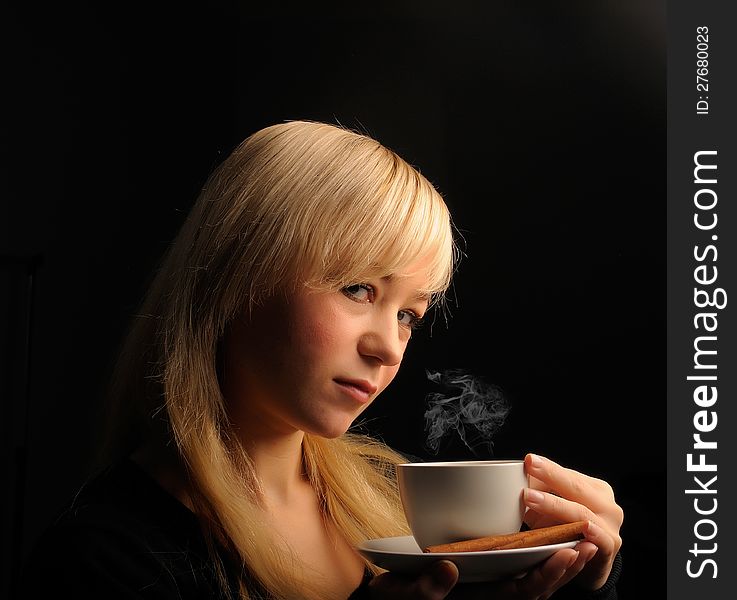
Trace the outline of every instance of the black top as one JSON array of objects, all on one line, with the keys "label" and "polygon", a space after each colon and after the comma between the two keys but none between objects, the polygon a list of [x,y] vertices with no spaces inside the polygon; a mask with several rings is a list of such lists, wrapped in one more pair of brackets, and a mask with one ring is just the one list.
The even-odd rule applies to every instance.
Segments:
[{"label": "black top", "polygon": [[[182,600],[195,599],[223,599],[198,521],[194,514],[167,492],[133,461],[126,459],[108,468],[84,486],[77,495],[72,504],[39,540],[26,561],[18,597],[28,599],[62,597],[85,598]],[[599,600],[616,600],[614,584],[619,572],[619,557],[610,579],[600,592],[584,597]],[[368,571],[363,582],[348,600],[367,597],[367,586],[371,576]],[[234,573],[230,573],[232,594],[228,599],[237,597]]]},{"label": "black top", "polygon": [[20,589],[21,598],[49,598],[54,597],[132,599],[152,598],[169,599],[221,598],[215,574],[211,566],[205,540],[194,514],[167,492],[133,461],[127,459],[110,467],[82,487],[71,505],[37,542],[26,562]]}]

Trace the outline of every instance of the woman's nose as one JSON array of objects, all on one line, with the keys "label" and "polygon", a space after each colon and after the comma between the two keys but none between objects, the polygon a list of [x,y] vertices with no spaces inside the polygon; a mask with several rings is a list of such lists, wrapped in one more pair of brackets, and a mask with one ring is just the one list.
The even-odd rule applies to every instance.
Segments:
[{"label": "woman's nose", "polygon": [[377,359],[383,366],[395,366],[401,362],[406,345],[406,341],[402,339],[399,329],[400,325],[395,314],[392,318],[374,319],[369,329],[365,331],[359,340],[359,351],[361,355]]}]

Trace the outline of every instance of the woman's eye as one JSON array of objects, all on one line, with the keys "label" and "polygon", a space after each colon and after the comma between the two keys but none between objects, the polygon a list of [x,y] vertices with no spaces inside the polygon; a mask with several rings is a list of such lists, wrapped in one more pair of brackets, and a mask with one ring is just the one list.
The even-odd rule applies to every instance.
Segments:
[{"label": "woman's eye", "polygon": [[374,292],[373,288],[367,284],[354,284],[343,288],[342,291],[345,295],[354,300],[360,302],[369,302],[373,300]]},{"label": "woman's eye", "polygon": [[401,325],[405,326],[412,330],[415,329],[421,325],[423,321],[423,319],[413,312],[406,310],[400,310],[397,314],[398,319]]}]

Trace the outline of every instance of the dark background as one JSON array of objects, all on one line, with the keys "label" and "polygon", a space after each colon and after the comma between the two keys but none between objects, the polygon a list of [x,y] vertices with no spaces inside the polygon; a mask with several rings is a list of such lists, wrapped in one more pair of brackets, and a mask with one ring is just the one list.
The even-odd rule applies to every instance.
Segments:
[{"label": "dark background", "polygon": [[[371,134],[419,168],[443,193],[466,243],[449,305],[451,317],[419,330],[396,381],[367,412],[364,428],[401,450],[426,458],[435,457],[424,445],[425,396],[434,389],[424,371],[458,368],[499,386],[512,406],[508,419],[494,438],[493,456],[507,458],[534,451],[611,483],[625,512],[621,598],[642,598],[665,594],[665,263],[666,55],[664,2],[510,2],[372,4],[353,12],[318,3],[306,9],[272,4],[270,9],[245,8],[245,3],[211,2],[198,9],[129,4],[104,8],[70,4],[5,10],[6,101],[2,159],[0,352],[2,408],[3,478],[11,484],[2,498],[2,596],[28,547],[82,482],[93,454],[98,406],[120,338],[144,291],[151,270],[177,230],[209,172],[240,140],[260,128],[289,118],[337,122]],[[491,457],[488,446],[466,447],[453,437],[444,441],[439,458]]]}]

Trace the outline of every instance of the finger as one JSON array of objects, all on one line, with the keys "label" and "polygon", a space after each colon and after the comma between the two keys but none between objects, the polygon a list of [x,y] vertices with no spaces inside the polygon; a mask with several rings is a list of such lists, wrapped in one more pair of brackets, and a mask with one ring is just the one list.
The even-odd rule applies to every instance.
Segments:
[{"label": "finger", "polygon": [[535,529],[560,524],[560,521],[549,516],[543,513],[538,512],[531,508],[528,507],[524,515],[524,521],[531,529]]},{"label": "finger", "polygon": [[[546,521],[553,523],[567,523],[584,520],[600,520],[599,516],[586,506],[551,493],[527,488],[523,492],[523,500],[528,509],[534,513],[529,516],[525,515],[525,519],[528,524],[535,514],[544,516]],[[538,516],[535,523],[536,527],[543,526],[538,524],[542,519]]]},{"label": "finger", "polygon": [[541,480],[529,474],[529,487],[540,490],[545,491],[552,491],[551,487]]},{"label": "finger", "polygon": [[395,574],[390,572],[384,573],[373,578],[369,585],[370,597],[383,600],[443,600],[458,581],[458,570],[455,564],[450,561],[438,561],[417,577],[412,577]]},{"label": "finger", "polygon": [[584,541],[580,543],[574,548],[578,553],[578,557],[559,580],[555,582],[550,592],[543,595],[539,600],[545,600],[556,591],[567,584],[581,572],[586,565],[594,556],[597,552],[598,548],[592,544]]},{"label": "finger", "polygon": [[538,567],[529,572],[521,579],[512,582],[515,588],[515,595],[520,598],[537,598],[555,589],[555,585],[565,574],[570,567],[575,564],[579,556],[579,552],[572,549],[559,550]]},{"label": "finger", "polygon": [[618,552],[622,542],[619,535],[614,535],[593,521],[589,521],[584,532],[585,539],[598,547],[598,559],[603,559],[608,561],[613,560],[614,555]]},{"label": "finger", "polygon": [[621,546],[622,541],[617,530],[611,528],[605,519],[592,513],[588,508],[555,495],[537,490],[526,489],[524,493],[525,504],[529,507],[525,514],[525,521],[531,528],[535,528],[547,526],[552,523],[569,522],[584,520],[588,522],[583,533],[585,538],[600,549],[599,556],[600,561],[610,562]]},{"label": "finger", "polygon": [[528,454],[525,458],[525,464],[526,470],[532,481],[536,480],[542,483],[541,488],[590,507],[593,511],[606,510],[614,501],[614,496],[611,486],[603,480],[592,477],[564,467],[551,460],[535,454]]},{"label": "finger", "polygon": [[424,573],[419,579],[417,585],[418,589],[421,593],[419,597],[423,599],[427,598],[432,600],[445,598],[458,581],[459,573],[457,566],[452,562],[448,560],[442,560],[433,564],[428,571]]},{"label": "finger", "polygon": [[448,586],[446,582],[442,581],[442,574],[436,579],[429,573],[424,573],[418,577],[413,577],[387,572],[373,578],[369,584],[369,598],[380,600],[441,600],[446,597],[453,586]]}]

